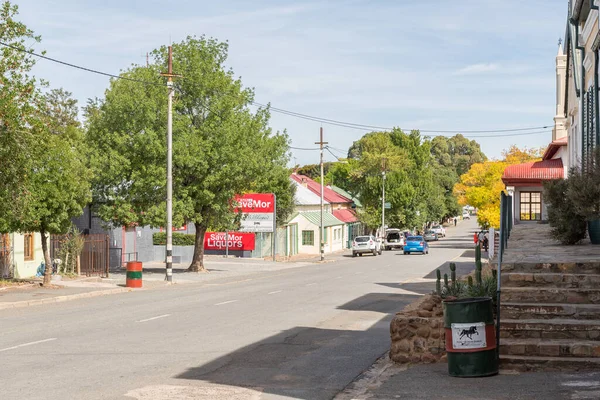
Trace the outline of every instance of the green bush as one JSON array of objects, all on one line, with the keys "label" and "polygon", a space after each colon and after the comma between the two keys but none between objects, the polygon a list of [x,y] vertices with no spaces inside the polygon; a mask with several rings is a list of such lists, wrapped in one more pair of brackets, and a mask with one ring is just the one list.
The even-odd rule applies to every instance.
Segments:
[{"label": "green bush", "polygon": [[577,211],[573,201],[568,194],[574,190],[583,190],[583,188],[575,188],[572,186],[579,181],[571,179],[565,180],[555,180],[544,183],[544,188],[543,197],[548,205],[548,221],[551,227],[551,236],[563,244],[568,245],[574,245],[585,239],[587,230],[586,218]]},{"label": "green bush", "polygon": [[[195,245],[195,234],[189,234],[174,232],[172,236],[172,241],[174,246],[191,246]],[[153,245],[166,245],[166,232],[157,232],[153,234]]]}]

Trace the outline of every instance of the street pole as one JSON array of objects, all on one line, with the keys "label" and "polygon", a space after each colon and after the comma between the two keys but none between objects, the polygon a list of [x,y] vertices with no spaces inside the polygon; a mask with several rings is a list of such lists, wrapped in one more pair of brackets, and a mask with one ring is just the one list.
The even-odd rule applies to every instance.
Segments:
[{"label": "street pole", "polygon": [[324,183],[323,150],[323,145],[329,143],[323,141],[323,129],[321,126],[320,131],[320,141],[314,143],[320,145],[320,175],[321,179],[320,198],[320,260],[323,261],[324,259],[324,225],[323,221],[324,203]]},{"label": "street pole", "polygon": [[180,75],[174,75],[172,67],[172,46],[168,46],[168,72],[160,74],[167,77],[168,97],[167,131],[167,188],[166,211],[167,216],[166,237],[166,273],[165,280],[172,283],[172,192],[173,188],[172,179],[172,100],[174,93],[173,80],[172,78]]},{"label": "street pole", "polygon": [[385,189],[386,169],[385,163],[387,158],[383,158],[382,161],[382,219],[381,238],[385,237]]},{"label": "street pole", "polygon": [[228,229],[226,229],[225,242],[226,240],[226,249],[225,258],[228,258],[229,254],[229,247],[228,242],[229,240]]},{"label": "street pole", "polygon": [[273,220],[273,242],[272,246],[273,252],[273,262],[276,262],[277,241],[277,223],[276,219],[277,203],[276,194],[273,194],[274,203]]}]

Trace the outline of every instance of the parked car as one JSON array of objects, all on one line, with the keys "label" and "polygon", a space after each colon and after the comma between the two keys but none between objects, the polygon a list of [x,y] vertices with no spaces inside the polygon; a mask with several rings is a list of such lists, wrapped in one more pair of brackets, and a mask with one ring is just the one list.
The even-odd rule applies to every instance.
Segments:
[{"label": "parked car", "polygon": [[431,227],[431,230],[437,233],[438,237],[444,237],[446,236],[446,232],[445,228],[441,225],[435,225]]},{"label": "parked car", "polygon": [[398,229],[389,229],[386,231],[386,235],[384,239],[383,247],[385,250],[389,250],[393,249],[398,248],[402,249],[405,243],[405,238],[403,233]]},{"label": "parked car", "polygon": [[381,239],[376,238],[371,235],[367,236],[359,236],[354,239],[352,245],[352,254],[354,258],[358,255],[362,256],[365,253],[370,253],[375,256],[378,254],[382,255],[382,244]]},{"label": "parked car", "polygon": [[464,211],[462,216],[464,220],[465,219],[469,219],[470,221],[470,213],[468,211]]},{"label": "parked car", "polygon": [[432,230],[428,230],[424,233],[423,237],[425,241],[435,241],[439,240],[438,234],[434,231]]},{"label": "parked car", "polygon": [[406,243],[403,249],[404,255],[409,254],[413,252],[420,252],[424,254],[428,254],[429,250],[429,244],[424,240],[423,236],[410,236],[406,238]]}]

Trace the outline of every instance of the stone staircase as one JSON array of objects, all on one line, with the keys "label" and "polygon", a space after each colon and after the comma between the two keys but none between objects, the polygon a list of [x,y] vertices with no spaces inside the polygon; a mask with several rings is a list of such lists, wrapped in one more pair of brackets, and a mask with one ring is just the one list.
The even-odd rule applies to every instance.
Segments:
[{"label": "stone staircase", "polygon": [[500,349],[502,368],[522,370],[585,370],[600,369],[600,262],[563,263],[559,262],[540,263],[528,262],[503,263],[502,279]]}]

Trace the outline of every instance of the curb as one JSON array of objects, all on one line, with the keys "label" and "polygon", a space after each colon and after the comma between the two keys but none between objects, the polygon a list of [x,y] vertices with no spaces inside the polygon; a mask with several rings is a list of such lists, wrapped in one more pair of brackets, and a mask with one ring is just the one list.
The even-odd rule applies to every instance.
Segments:
[{"label": "curb", "polygon": [[14,302],[0,303],[0,310],[18,308],[39,305],[63,302],[78,299],[96,297],[113,294],[134,291],[130,288],[114,288],[116,289],[100,290],[70,295],[66,295],[36,300],[31,300]]}]

